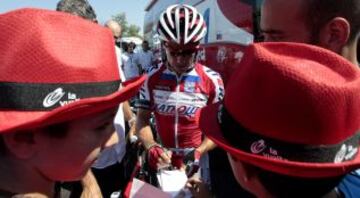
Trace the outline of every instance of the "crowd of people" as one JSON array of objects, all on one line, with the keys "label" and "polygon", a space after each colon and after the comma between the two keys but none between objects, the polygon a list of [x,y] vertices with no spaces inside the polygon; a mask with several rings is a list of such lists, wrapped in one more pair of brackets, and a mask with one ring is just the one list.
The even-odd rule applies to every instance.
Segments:
[{"label": "crowd of people", "polygon": [[124,71],[125,77],[128,79],[134,78],[146,73],[154,67],[157,67],[157,62],[158,62],[150,48],[149,44],[147,40],[143,40],[141,47],[141,50],[135,51],[136,45],[134,42],[124,43],[123,46],[123,53],[121,57],[122,61],[122,68]]},{"label": "crowd of people", "polygon": [[[360,72],[357,56],[357,48],[360,35],[360,0],[266,0],[262,1],[260,27],[265,41],[249,45],[225,87],[220,74],[196,60],[201,40],[206,35],[207,26],[201,13],[195,7],[185,4],[171,5],[164,10],[158,19],[157,30],[164,52],[163,63],[158,64],[146,40],[142,43],[141,50],[134,51],[137,46],[132,42],[120,45],[122,26],[112,19],[102,25],[98,23],[95,11],[87,0],[60,0],[55,10],[24,8],[0,14],[0,91],[0,197],[111,197],[124,190],[129,181],[128,157],[138,159],[134,151],[144,151],[143,158],[150,174],[156,174],[160,169],[171,168],[184,171],[188,178],[185,187],[194,197],[251,197],[268,198],[277,197],[352,198],[360,196]],[[223,165],[231,174],[224,177],[209,166],[209,158],[216,147],[225,151],[228,157],[215,159],[230,162],[230,167]]]}]

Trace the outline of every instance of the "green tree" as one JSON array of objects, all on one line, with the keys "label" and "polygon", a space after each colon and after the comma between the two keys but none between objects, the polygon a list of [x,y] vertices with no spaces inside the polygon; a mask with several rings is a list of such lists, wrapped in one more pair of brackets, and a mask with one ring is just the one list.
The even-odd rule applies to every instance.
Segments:
[{"label": "green tree", "polygon": [[119,12],[121,13],[112,16],[112,19],[119,23],[121,25],[122,29],[122,36],[124,37],[128,37],[132,36],[139,37],[141,38],[140,31],[140,27],[137,26],[133,24],[128,24],[126,16],[127,15],[123,12]]},{"label": "green tree", "polygon": [[135,25],[130,25],[128,28],[128,34],[131,36],[141,36],[139,35],[140,29],[141,28]]}]

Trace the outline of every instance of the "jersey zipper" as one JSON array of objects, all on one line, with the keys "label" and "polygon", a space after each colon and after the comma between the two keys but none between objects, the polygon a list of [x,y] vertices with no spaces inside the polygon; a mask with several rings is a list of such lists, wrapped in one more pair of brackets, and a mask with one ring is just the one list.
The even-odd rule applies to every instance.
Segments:
[{"label": "jersey zipper", "polygon": [[180,91],[180,86],[181,80],[183,75],[178,76],[176,73],[177,83],[176,88],[176,92],[175,109],[175,115],[174,136],[175,144],[175,148],[178,148],[179,147],[178,138],[178,123],[179,119],[178,110],[178,101],[179,95],[178,95]]}]

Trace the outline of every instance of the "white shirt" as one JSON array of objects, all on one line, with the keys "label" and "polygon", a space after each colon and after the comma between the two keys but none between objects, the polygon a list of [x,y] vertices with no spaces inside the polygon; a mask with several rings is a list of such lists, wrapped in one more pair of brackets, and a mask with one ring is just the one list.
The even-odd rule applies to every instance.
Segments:
[{"label": "white shirt", "polygon": [[135,62],[135,53],[129,53],[125,52],[125,53],[121,55],[121,60],[123,64],[123,66],[122,68],[124,72],[126,79],[130,79],[136,77],[140,75],[140,72],[138,67]]},{"label": "white shirt", "polygon": [[[117,113],[115,117],[114,122],[115,129],[119,138],[119,142],[111,147],[106,148],[102,151],[100,155],[92,167],[96,168],[101,169],[105,168],[114,164],[117,162],[121,162],[126,152],[125,126],[123,107],[123,106],[122,102],[119,106]],[[123,72],[121,68],[121,53],[120,49],[116,46],[115,45],[115,50],[118,63],[119,70],[119,74],[122,82],[126,80]]]},{"label": "white shirt", "polygon": [[152,65],[155,60],[154,54],[149,50],[145,52],[146,51],[140,50],[135,56],[135,64],[140,65],[143,71],[148,71],[149,68],[153,66]]}]

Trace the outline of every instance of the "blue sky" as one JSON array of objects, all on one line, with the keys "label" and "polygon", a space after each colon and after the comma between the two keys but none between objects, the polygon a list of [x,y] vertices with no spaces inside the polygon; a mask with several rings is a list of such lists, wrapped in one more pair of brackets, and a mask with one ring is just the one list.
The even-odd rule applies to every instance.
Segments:
[{"label": "blue sky", "polygon": [[[140,27],[142,31],[143,25],[143,21],[145,12],[144,10],[146,6],[151,0],[89,0],[90,3],[95,10],[99,21],[102,23],[111,18],[111,16],[121,12],[125,12],[127,17],[128,23],[130,24],[134,24]],[[0,13],[19,8],[26,7],[31,7],[51,9],[55,9],[58,0],[1,0],[0,5]]]}]

